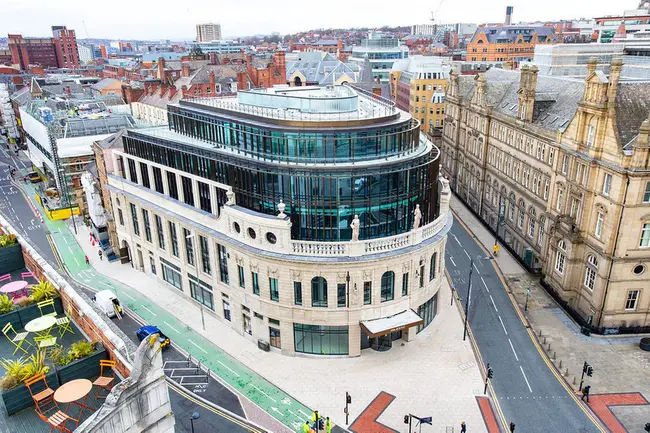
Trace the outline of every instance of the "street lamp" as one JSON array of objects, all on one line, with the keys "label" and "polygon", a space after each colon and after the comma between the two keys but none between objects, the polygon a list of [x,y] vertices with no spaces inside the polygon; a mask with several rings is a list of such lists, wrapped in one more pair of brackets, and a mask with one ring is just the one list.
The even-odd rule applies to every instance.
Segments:
[{"label": "street lamp", "polygon": [[[472,258],[470,258],[470,263],[468,283],[467,296],[465,306],[464,330],[463,339],[465,342],[467,333],[467,327],[469,307],[471,294],[471,281],[474,264]],[[494,257],[482,257],[481,259],[485,260],[489,260]]]},{"label": "street lamp", "polygon": [[[197,257],[196,250],[197,252],[196,244],[197,246],[195,235],[195,233],[190,233],[190,234],[186,236],[186,240],[191,240],[192,242],[192,250],[194,257],[194,261],[198,260]],[[200,306],[201,315],[202,323],[203,330],[205,331],[204,306],[202,302],[199,302]],[[198,262],[197,264],[197,270],[198,268]],[[193,415],[196,414],[195,412]]]},{"label": "street lamp", "polygon": [[530,289],[527,289],[526,293],[525,306],[524,310],[527,311],[528,305],[528,301],[530,293]]},{"label": "street lamp", "polygon": [[199,419],[200,418],[200,414],[197,412],[193,412],[191,415],[190,419],[191,423],[191,429],[192,433],[194,433],[194,421]]},{"label": "street lamp", "polygon": [[349,271],[347,271],[346,276],[346,308],[349,308],[349,297],[350,279],[350,275]]}]

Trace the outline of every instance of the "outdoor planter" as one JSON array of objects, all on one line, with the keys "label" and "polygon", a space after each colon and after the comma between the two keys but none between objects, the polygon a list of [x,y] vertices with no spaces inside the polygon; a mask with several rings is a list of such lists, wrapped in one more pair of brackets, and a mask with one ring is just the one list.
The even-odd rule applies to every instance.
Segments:
[{"label": "outdoor planter", "polygon": [[[2,399],[8,415],[12,415],[23,409],[34,406],[34,403],[29,390],[25,384],[20,384],[20,385],[7,391],[3,391],[0,395]],[[56,390],[59,386],[59,382],[57,379],[57,374],[52,367],[51,372],[46,375],[46,381],[51,389]],[[35,388],[36,392],[43,390],[40,388]]]},{"label": "outdoor planter", "polygon": [[0,315],[0,327],[4,328],[5,325],[10,322],[15,330],[23,329],[22,323],[20,317],[19,311],[14,310],[10,312]]},{"label": "outdoor planter", "polygon": [[[28,322],[41,316],[41,313],[36,303],[32,304],[32,305],[22,308],[16,305],[14,310],[6,314],[0,315],[0,327],[4,327],[5,323],[11,322],[16,331],[24,329],[24,327]],[[64,314],[61,298],[56,296],[54,300],[57,316]]]},{"label": "outdoor planter", "polygon": [[17,242],[16,244],[0,248],[0,263],[2,266],[0,270],[2,275],[24,268],[25,265],[21,247]]},{"label": "outdoor planter", "polygon": [[67,365],[56,367],[57,373],[58,373],[59,383],[63,384],[75,379],[91,379],[100,375],[100,369],[99,360],[109,359],[107,353],[101,343],[97,343],[97,350],[92,354],[84,358],[74,361]]}]

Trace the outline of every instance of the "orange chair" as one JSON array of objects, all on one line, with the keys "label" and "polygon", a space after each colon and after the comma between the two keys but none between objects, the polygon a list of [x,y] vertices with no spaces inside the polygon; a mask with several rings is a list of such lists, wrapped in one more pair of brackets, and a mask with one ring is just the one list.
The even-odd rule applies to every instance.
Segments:
[{"label": "orange chair", "polygon": [[[109,394],[114,385],[115,379],[115,373],[114,369],[116,366],[116,362],[112,360],[100,360],[100,375],[93,383],[93,385],[97,386],[96,393],[96,399],[105,398],[107,396],[101,396],[100,393],[101,389],[105,389]],[[104,376],[104,368],[110,368],[111,374],[110,376]]]},{"label": "orange chair", "polygon": [[37,410],[36,412],[42,420],[51,426],[50,433],[54,430],[57,430],[64,433],[72,433],[72,430],[68,429],[65,425],[69,420],[75,420],[60,410],[48,417],[43,414]]},{"label": "orange chair", "polygon": [[[40,374],[29,379],[25,381],[25,385],[27,386],[32,397],[36,405],[37,412],[43,412],[41,405],[46,405],[54,401],[53,394],[54,396],[54,391],[48,386],[47,381],[44,374]],[[36,391],[31,388],[36,388]]]}]

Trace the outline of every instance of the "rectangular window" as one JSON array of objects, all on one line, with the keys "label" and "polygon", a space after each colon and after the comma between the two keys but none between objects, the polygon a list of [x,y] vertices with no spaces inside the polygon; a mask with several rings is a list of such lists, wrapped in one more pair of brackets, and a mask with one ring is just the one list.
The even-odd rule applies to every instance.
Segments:
[{"label": "rectangular window", "polygon": [[150,260],[151,273],[157,276],[156,265],[154,258],[150,256],[149,258]]},{"label": "rectangular window", "polygon": [[200,247],[202,263],[202,269],[205,274],[211,275],[211,267],[209,247],[207,238],[203,236],[199,235]]},{"label": "rectangular window", "polygon": [[133,227],[134,233],[136,236],[140,236],[140,231],[137,213],[136,207],[135,205],[131,203],[130,206]]},{"label": "rectangular window", "polygon": [[363,294],[364,298],[364,305],[370,305],[371,303],[372,282],[371,281],[368,281],[364,282],[364,290]]},{"label": "rectangular window", "polygon": [[558,212],[562,212],[563,208],[563,192],[562,190],[558,190],[558,194],[557,198],[556,209]]},{"label": "rectangular window", "polygon": [[587,136],[586,145],[587,147],[591,147],[594,143],[595,137],[595,129],[593,125],[589,125],[588,128],[588,132]]},{"label": "rectangular window", "polygon": [[245,273],[243,266],[239,265],[238,266],[238,274],[239,286],[243,288],[245,288],[245,276],[244,271]]},{"label": "rectangular window", "polygon": [[279,302],[279,294],[278,279],[276,278],[269,278],[270,298],[273,301]]},{"label": "rectangular window", "polygon": [[340,307],[345,307],[346,305],[346,284],[344,283],[341,283],[337,284],[337,306]]},{"label": "rectangular window", "polygon": [[174,199],[177,200],[179,199],[177,181],[176,174],[172,172],[167,172],[168,185],[169,189],[169,196]]},{"label": "rectangular window", "polygon": [[419,286],[420,288],[424,287],[424,278],[425,266],[421,264],[420,271]]},{"label": "rectangular window", "polygon": [[131,159],[128,159],[129,173],[131,182],[136,183],[138,183],[136,165],[135,161]]},{"label": "rectangular window", "polygon": [[294,287],[294,301],[295,305],[302,305],[302,283],[300,282],[294,281],[293,285]]},{"label": "rectangular window", "polygon": [[154,214],[158,243],[159,248],[160,248],[164,250],[165,248],[165,241],[162,220],[159,216]]},{"label": "rectangular window", "polygon": [[636,310],[637,307],[640,290],[629,290],[627,296],[625,307],[626,310],[631,311]]},{"label": "rectangular window", "polygon": [[271,346],[277,348],[281,348],[281,334],[279,329],[271,327],[269,327],[269,341]]},{"label": "rectangular window", "polygon": [[155,190],[160,193],[164,193],[164,187],[162,177],[162,173],[160,168],[153,166],[152,169],[154,181]]},{"label": "rectangular window", "polygon": [[600,211],[597,215],[597,218],[595,230],[595,237],[600,238],[602,234],[603,224],[604,219],[603,215]]},{"label": "rectangular window", "polygon": [[181,181],[183,192],[183,201],[187,204],[193,206],[195,205],[194,200],[193,190],[192,179],[186,177],[181,175]]},{"label": "rectangular window", "polygon": [[432,257],[430,262],[430,266],[429,281],[431,281],[435,279],[436,275],[436,267],[437,257],[437,253],[434,253]]},{"label": "rectangular window", "polygon": [[294,350],[299,353],[308,353],[322,355],[347,355],[349,352],[349,345],[348,326],[335,326],[313,325],[294,323]]},{"label": "rectangular window", "polygon": [[146,241],[151,242],[152,242],[152,236],[148,210],[142,209],[143,221],[144,222],[145,236]]},{"label": "rectangular window", "polygon": [[212,289],[209,285],[199,280],[198,284],[196,278],[188,273],[191,297],[197,301],[201,304],[214,311],[214,305]]},{"label": "rectangular window", "polygon": [[606,196],[609,196],[611,188],[612,177],[609,173],[605,173],[604,177],[602,193]]},{"label": "rectangular window", "polygon": [[256,272],[252,272],[252,282],[253,294],[259,296],[260,294],[259,280],[258,273]]},{"label": "rectangular window", "polygon": [[193,236],[188,229],[183,228],[183,235],[185,244],[186,252],[186,260],[189,265],[194,266],[195,264],[194,255]]},{"label": "rectangular window", "polygon": [[217,244],[217,248],[219,263],[220,278],[221,282],[226,283],[224,284],[229,284],[229,278],[228,265],[227,258],[228,258],[227,254],[226,249],[223,245]]},{"label": "rectangular window", "polygon": [[561,170],[561,173],[566,176],[568,171],[569,162],[569,158],[568,155],[564,155],[563,158]]},{"label": "rectangular window", "polygon": [[646,186],[643,199],[643,203],[650,203],[650,182],[649,180],[646,184]]},{"label": "rectangular window", "polygon": [[142,185],[148,188],[151,188],[149,176],[148,169],[147,165],[143,163],[139,163],[142,182]]},{"label": "rectangular window", "polygon": [[408,294],[409,272],[403,274],[402,285],[402,296],[407,296]]},{"label": "rectangular window", "polygon": [[650,247],[650,223],[645,223],[642,229],[641,238],[639,246],[642,247]]},{"label": "rectangular window", "polygon": [[223,306],[224,319],[231,321],[231,314],[229,302],[225,300],[222,300]]},{"label": "rectangular window", "polygon": [[161,265],[163,277],[164,281],[165,281],[180,290],[182,290],[182,277],[180,272],[180,268],[168,262],[161,258]]},{"label": "rectangular window", "polygon": [[175,257],[179,257],[179,249],[178,244],[176,227],[175,223],[174,223],[170,221],[169,223],[170,237],[172,249],[172,253]]},{"label": "rectangular window", "polygon": [[585,273],[584,284],[589,290],[593,290],[595,285],[596,275],[596,270],[594,269],[588,264]]},{"label": "rectangular window", "polygon": [[198,182],[198,188],[200,204],[201,209],[207,212],[212,212],[212,206],[210,194],[210,186],[202,182]]},{"label": "rectangular window", "polygon": [[253,313],[255,318],[262,320],[263,320],[263,316],[260,314],[256,312]]},{"label": "rectangular window", "polygon": [[121,209],[122,208],[118,208],[118,216],[119,224],[122,226],[124,226],[124,220],[123,213]]}]

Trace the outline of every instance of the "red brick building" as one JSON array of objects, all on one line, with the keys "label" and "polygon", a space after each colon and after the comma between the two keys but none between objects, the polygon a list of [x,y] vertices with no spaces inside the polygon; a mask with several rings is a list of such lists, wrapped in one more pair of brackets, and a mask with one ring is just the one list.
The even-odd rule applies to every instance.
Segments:
[{"label": "red brick building", "polygon": [[56,49],[58,68],[78,68],[80,64],[75,32],[74,30],[69,30],[64,26],[52,26],[53,38]]}]

